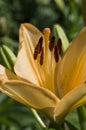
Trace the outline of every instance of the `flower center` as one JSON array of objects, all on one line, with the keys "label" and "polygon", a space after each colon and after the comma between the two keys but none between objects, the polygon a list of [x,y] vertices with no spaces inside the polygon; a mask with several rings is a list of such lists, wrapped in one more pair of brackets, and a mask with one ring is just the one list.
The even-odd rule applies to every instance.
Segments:
[{"label": "flower center", "polygon": [[[44,30],[44,34],[45,42],[49,42],[48,47],[50,52],[52,52],[54,49],[54,57],[56,62],[58,62],[59,58],[59,55],[61,55],[62,43],[61,39],[59,38],[57,42],[57,45],[55,45],[55,37],[53,36],[49,41],[50,29],[46,28]],[[39,40],[34,50],[34,60],[36,60],[38,56],[39,54],[40,56],[40,65],[43,65],[44,57],[44,51],[43,42],[43,38],[42,35],[39,39]],[[46,44],[45,45],[46,47]]]}]

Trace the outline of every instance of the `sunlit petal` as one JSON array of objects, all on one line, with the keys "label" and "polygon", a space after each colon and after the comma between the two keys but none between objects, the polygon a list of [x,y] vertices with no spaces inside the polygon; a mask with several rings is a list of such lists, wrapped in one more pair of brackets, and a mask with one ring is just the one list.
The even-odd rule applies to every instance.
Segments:
[{"label": "sunlit petal", "polygon": [[12,98],[26,105],[37,109],[45,113],[45,114],[49,114],[47,115],[51,117],[52,115],[53,117],[53,114],[56,104],[60,101],[53,93],[48,90],[41,87],[33,86],[32,84],[20,81],[14,80],[15,81],[6,82],[5,84],[1,84],[0,86],[0,90],[4,93],[11,97]]},{"label": "sunlit petal", "polygon": [[22,44],[18,54],[16,63],[14,67],[15,73],[20,77],[24,79],[34,83],[35,84],[39,84],[38,81],[37,75],[35,74],[35,70],[33,68],[33,64],[31,64],[29,60],[31,60],[27,57],[29,57],[27,54],[24,44]]},{"label": "sunlit petal", "polygon": [[[17,60],[14,68],[16,73],[16,74],[25,79],[29,80],[29,81],[34,83],[37,84],[38,84],[37,77],[39,78],[39,82],[42,82],[39,75],[37,66],[36,65],[34,61],[34,56],[33,58],[34,52],[34,50],[37,43],[39,39],[42,35],[42,34],[38,29],[33,26],[34,25],[29,24],[25,23],[27,24],[22,24],[20,28],[20,32],[19,39],[20,37],[19,52],[17,58]],[[21,60],[25,59],[24,60],[24,61]]]},{"label": "sunlit petal", "polygon": [[60,100],[62,101],[58,103],[55,110],[55,118],[57,122],[61,123],[61,122],[67,114],[67,113],[73,109],[74,109],[79,106],[85,103],[86,103],[86,84],[83,84],[75,88],[67,94]]},{"label": "sunlit petal", "polygon": [[82,83],[84,83],[86,79],[86,71],[85,73],[86,65],[85,59],[86,57],[86,27],[84,28],[83,28],[76,38],[73,40],[70,46],[66,52],[63,58],[60,63],[57,64],[56,72],[56,76],[55,76],[56,78],[55,83],[57,87],[57,90],[56,90],[59,96],[62,97],[71,90],[75,87]]}]

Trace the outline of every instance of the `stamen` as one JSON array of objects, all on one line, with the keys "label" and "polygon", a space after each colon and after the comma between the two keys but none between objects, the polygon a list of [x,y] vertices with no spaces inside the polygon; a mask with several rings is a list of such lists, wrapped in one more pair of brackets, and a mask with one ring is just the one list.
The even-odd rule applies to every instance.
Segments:
[{"label": "stamen", "polygon": [[55,61],[58,62],[59,58],[57,47],[55,44],[54,53]]},{"label": "stamen", "polygon": [[50,41],[49,43],[49,47],[50,51],[52,51],[54,47],[55,37],[53,36]]},{"label": "stamen", "polygon": [[38,44],[38,53],[40,53],[42,49],[43,39],[43,37],[40,37]]},{"label": "stamen", "polygon": [[41,51],[40,58],[40,65],[43,65],[44,53],[44,49],[43,46]]},{"label": "stamen", "polygon": [[62,42],[60,38],[59,38],[57,43],[58,53],[59,54],[61,54],[62,44]]},{"label": "stamen", "polygon": [[34,56],[34,60],[36,60],[38,55],[38,53],[37,46],[35,47]]},{"label": "stamen", "polygon": [[42,48],[43,41],[43,37],[40,37],[40,38],[37,45],[36,46],[34,52],[34,59],[36,60],[39,53],[41,52]]}]

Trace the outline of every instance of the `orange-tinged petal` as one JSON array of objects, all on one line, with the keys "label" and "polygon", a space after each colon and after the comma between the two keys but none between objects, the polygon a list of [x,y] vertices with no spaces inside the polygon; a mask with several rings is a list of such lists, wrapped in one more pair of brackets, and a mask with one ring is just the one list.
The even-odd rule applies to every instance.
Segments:
[{"label": "orange-tinged petal", "polygon": [[60,100],[51,92],[48,90],[41,87],[33,86],[33,84],[28,83],[21,81],[15,80],[11,80],[13,81],[6,82],[0,85],[0,89],[1,91],[9,96],[14,99],[18,101],[19,101],[19,102],[31,107],[36,108],[36,109],[41,111],[48,115],[48,116],[53,117],[53,113],[56,105]]},{"label": "orange-tinged petal", "polygon": [[27,47],[29,43],[29,48],[30,46],[32,53],[34,50],[34,48],[39,40],[40,37],[44,35],[36,28],[36,27],[29,23],[23,23],[25,24],[21,24],[20,28],[19,37],[20,47],[21,45],[21,43],[25,41],[25,44],[27,44]]},{"label": "orange-tinged petal", "polygon": [[29,80],[28,81],[38,85],[39,83],[40,81],[41,83],[40,78],[39,76],[39,82],[37,76],[34,69],[33,68],[33,64],[31,64],[29,60],[31,59],[28,58],[29,56],[26,51],[25,46],[26,45],[22,44],[18,54],[16,63],[14,67],[14,68],[16,75],[17,75],[25,80]]},{"label": "orange-tinged petal", "polygon": [[39,39],[43,34],[35,27],[33,25],[29,24],[25,23],[27,24],[22,24],[20,28],[19,38],[20,42],[19,46],[19,50],[16,63],[14,68],[17,75],[32,82],[36,84],[38,84],[37,77],[38,76],[40,82],[42,82],[39,75],[36,64],[35,63],[33,55],[34,55],[34,50],[37,43]]},{"label": "orange-tinged petal", "polygon": [[79,106],[86,103],[86,84],[81,84],[81,85],[77,87],[72,90],[61,99],[61,102],[58,103],[55,110],[55,120],[59,123],[61,123],[62,119],[63,120],[67,113],[73,109],[74,109]]},{"label": "orange-tinged petal", "polygon": [[56,92],[57,90],[57,96],[58,94],[61,99],[65,94],[66,94],[77,86],[79,86],[79,84],[84,83],[86,79],[86,71],[85,73],[86,65],[86,59],[85,61],[86,55],[86,27],[84,27],[75,39],[71,42],[69,47],[64,55],[64,56],[61,61],[57,64],[56,71],[56,76],[55,83],[57,87],[56,90],[57,88]]}]

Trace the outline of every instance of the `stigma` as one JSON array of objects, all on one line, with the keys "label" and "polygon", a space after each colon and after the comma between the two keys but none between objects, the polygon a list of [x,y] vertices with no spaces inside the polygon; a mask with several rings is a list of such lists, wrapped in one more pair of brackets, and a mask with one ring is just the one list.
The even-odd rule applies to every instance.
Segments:
[{"label": "stigma", "polygon": [[[48,52],[49,50],[52,54],[53,51],[54,58],[57,63],[59,60],[59,56],[61,55],[62,47],[62,42],[60,38],[58,40],[56,45],[55,42],[55,36],[53,36],[50,38],[49,39],[50,35],[50,29],[49,28],[45,28],[43,31],[44,37],[42,36],[40,37],[36,46],[35,45],[34,54],[34,60],[36,60],[39,54],[40,56],[40,62],[39,60],[40,65],[43,65],[44,59],[44,48],[45,46],[45,52],[47,47],[48,51],[47,49]],[[44,47],[43,44],[45,41],[45,45]],[[48,45],[48,49],[47,46],[47,44]]]}]

